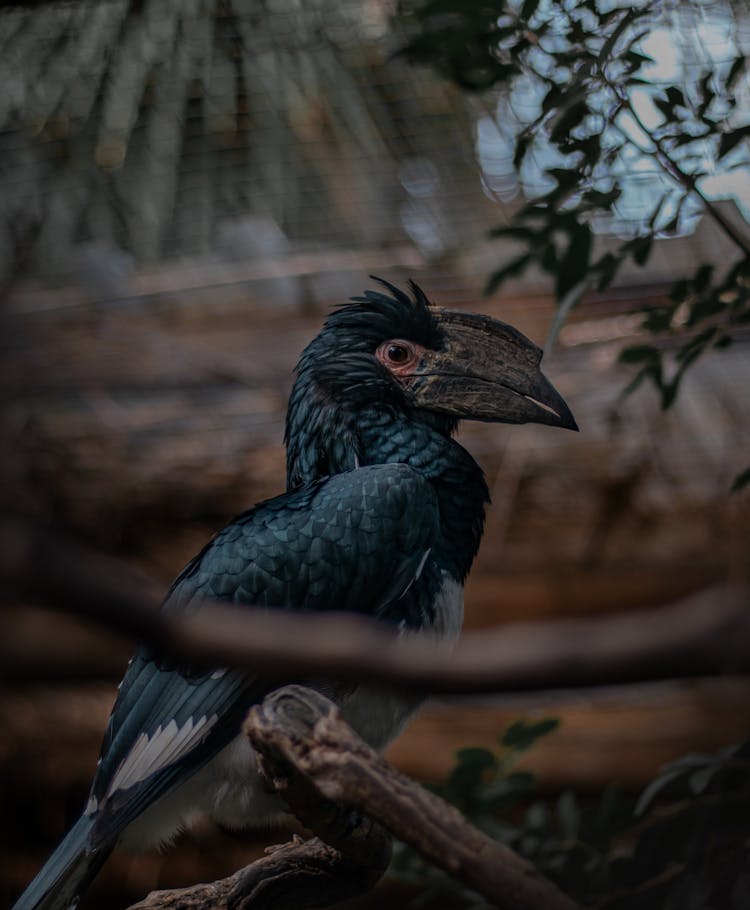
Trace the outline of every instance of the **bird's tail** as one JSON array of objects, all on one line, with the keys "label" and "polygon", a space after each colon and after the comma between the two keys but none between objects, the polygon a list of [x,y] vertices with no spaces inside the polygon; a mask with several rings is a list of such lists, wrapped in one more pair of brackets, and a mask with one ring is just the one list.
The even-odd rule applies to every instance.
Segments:
[{"label": "bird's tail", "polygon": [[111,851],[111,846],[92,849],[88,843],[88,836],[93,826],[93,819],[83,815],[70,830],[37,875],[19,898],[12,910],[67,910],[93,879]]}]

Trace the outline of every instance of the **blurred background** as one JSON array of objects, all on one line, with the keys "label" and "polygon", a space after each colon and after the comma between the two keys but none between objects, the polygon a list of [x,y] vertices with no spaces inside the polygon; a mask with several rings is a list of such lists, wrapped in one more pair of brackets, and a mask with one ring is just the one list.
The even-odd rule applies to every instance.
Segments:
[{"label": "blurred background", "polygon": [[[531,188],[520,185],[497,97],[468,93],[394,53],[404,40],[390,0],[83,0],[64,3],[2,4],[0,11],[0,257],[3,486],[6,507],[145,571],[165,586],[214,531],[235,514],[284,488],[283,422],[295,359],[331,307],[372,285],[372,273],[398,283],[412,277],[438,305],[487,312],[544,344],[556,311],[552,277],[534,268],[504,282],[500,294],[482,296],[488,276],[518,251],[513,240],[487,237],[491,228],[508,224]],[[636,309],[665,301],[671,284],[701,262],[723,266],[735,255],[730,240],[698,207],[686,210],[674,237],[658,240],[645,267],[626,262],[608,290],[586,292],[545,356],[546,372],[570,404],[582,431],[575,436],[538,427],[464,426],[459,437],[486,470],[493,499],[482,549],[467,589],[466,626],[474,629],[514,621],[603,614],[658,605],[714,584],[748,581],[750,522],[748,489],[730,495],[731,482],[750,464],[750,333],[738,332],[730,349],[707,354],[690,369],[674,407],[664,413],[652,387],[622,395],[633,371],[617,361],[620,350],[645,338]],[[27,882],[83,803],[114,693],[132,644],[34,603],[14,601],[3,606],[0,772],[2,780],[0,890],[6,902]],[[432,702],[388,753],[397,765],[422,781],[445,777],[460,746],[493,745],[506,724],[519,715],[560,717],[561,725],[526,760],[547,792],[596,791],[614,780],[635,793],[664,762],[692,750],[711,750],[745,737],[750,719],[750,691],[743,681],[715,679],[561,695]],[[212,879],[236,870],[278,834],[237,837],[205,828],[162,855],[113,857],[83,907],[124,906],[150,889]],[[694,3],[687,20],[665,8],[650,38],[664,77],[748,48],[750,24],[739,5]],[[596,248],[605,251],[638,230],[648,214],[658,175],[634,161],[621,205],[594,226]],[[749,237],[750,169],[745,165],[715,179],[708,190],[726,219]]]}]

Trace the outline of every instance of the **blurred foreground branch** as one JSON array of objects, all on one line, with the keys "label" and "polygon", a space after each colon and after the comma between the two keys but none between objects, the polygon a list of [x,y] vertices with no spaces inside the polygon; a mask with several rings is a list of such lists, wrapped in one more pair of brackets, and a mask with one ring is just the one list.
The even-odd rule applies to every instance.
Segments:
[{"label": "blurred foreground branch", "polygon": [[386,683],[425,693],[463,693],[529,691],[744,672],[750,670],[750,594],[745,588],[710,589],[667,607],[592,620],[568,620],[520,625],[465,634],[449,659],[428,636],[402,636],[365,617],[332,613],[323,615],[205,603],[197,614],[164,614],[159,612],[160,592],[119,563],[19,524],[7,522],[0,529],[0,572],[7,591],[41,597],[55,607],[148,642],[180,660],[210,666],[249,666],[270,680],[306,677]]},{"label": "blurred foreground branch", "polygon": [[339,711],[325,696],[301,686],[288,686],[274,692],[251,710],[243,728],[255,749],[263,756],[265,777],[305,825],[322,837],[289,843],[223,881],[175,891],[155,892],[130,910],[202,910],[230,907],[234,910],[249,910],[321,907],[371,888],[387,868],[391,839],[385,828],[501,910],[575,910],[575,903],[539,874],[532,864],[470,825],[456,809],[400,773],[365,743],[342,721]]}]

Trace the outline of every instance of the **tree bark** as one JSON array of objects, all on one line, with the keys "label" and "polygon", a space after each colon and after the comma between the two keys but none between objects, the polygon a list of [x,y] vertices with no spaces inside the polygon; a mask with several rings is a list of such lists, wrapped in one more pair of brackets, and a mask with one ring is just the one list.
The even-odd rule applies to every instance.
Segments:
[{"label": "tree bark", "polygon": [[[390,853],[390,838],[380,828],[372,839],[372,858],[360,867],[345,854],[316,837],[306,840],[296,837],[288,843],[268,848],[267,855],[226,878],[181,889],[154,891],[143,900],[131,906],[128,910],[305,910],[325,907],[369,890],[385,871]],[[364,826],[375,830],[375,826],[365,822]]]},{"label": "tree bark", "polygon": [[396,837],[412,846],[428,861],[441,868],[501,910],[573,910],[575,903],[539,874],[533,865],[470,825],[456,809],[397,771],[345,724],[337,707],[318,692],[293,684],[273,692],[249,713],[243,729],[253,745],[264,757],[271,769],[290,768],[310,782],[320,794],[338,805],[349,806],[378,821]]},{"label": "tree bark", "polygon": [[243,730],[262,757],[262,769],[268,783],[283,797],[300,821],[319,836],[306,841],[295,839],[227,879],[180,890],[155,892],[129,910],[302,910],[326,906],[371,889],[389,865],[391,833],[500,910],[576,910],[576,904],[536,870],[533,865],[470,825],[457,810],[397,771],[345,724],[337,707],[320,693],[302,686],[291,685],[275,691],[250,711]]}]

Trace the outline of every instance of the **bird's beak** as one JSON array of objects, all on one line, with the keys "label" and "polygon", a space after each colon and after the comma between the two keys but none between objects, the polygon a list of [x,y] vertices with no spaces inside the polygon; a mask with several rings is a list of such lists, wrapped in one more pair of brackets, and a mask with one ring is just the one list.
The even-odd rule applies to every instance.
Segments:
[{"label": "bird's beak", "polygon": [[540,370],[542,351],[521,333],[511,326],[486,316],[435,308],[433,312],[444,339],[439,351],[426,351],[409,387],[417,407],[449,414],[458,418],[513,423],[536,422],[578,431],[576,421],[566,403]]}]

